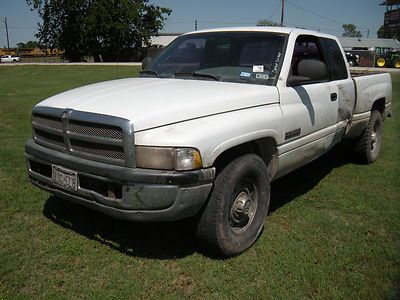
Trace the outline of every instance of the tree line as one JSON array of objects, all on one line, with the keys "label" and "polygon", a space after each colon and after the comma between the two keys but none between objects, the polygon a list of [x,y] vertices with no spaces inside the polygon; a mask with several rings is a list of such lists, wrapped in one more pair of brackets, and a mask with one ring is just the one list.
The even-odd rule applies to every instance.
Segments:
[{"label": "tree line", "polygon": [[134,50],[141,51],[145,47],[150,45],[150,37],[156,35],[163,27],[167,18],[172,11],[167,8],[149,4],[147,0],[30,0],[26,0],[32,10],[37,11],[41,19],[36,36],[42,48],[62,50],[64,58],[70,61],[81,61],[90,56],[102,56],[111,61],[118,61],[119,57]]}]

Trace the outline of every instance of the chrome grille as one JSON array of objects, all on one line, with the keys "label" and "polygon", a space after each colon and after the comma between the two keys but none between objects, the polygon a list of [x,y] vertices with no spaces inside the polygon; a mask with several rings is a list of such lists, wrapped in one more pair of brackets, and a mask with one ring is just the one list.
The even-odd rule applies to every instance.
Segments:
[{"label": "chrome grille", "polygon": [[34,133],[37,138],[46,142],[50,144],[54,144],[61,147],[65,147],[64,139],[63,136],[51,133],[46,132],[39,129],[34,129]]},{"label": "chrome grille", "polygon": [[33,123],[46,127],[54,128],[54,129],[62,131],[63,129],[63,124],[61,118],[56,118],[48,116],[37,115],[33,115],[32,119]]},{"label": "chrome grille", "polygon": [[48,148],[84,158],[97,161],[131,167],[135,167],[134,152],[134,141],[133,128],[129,121],[124,119],[109,116],[70,110],[66,110],[42,107],[35,107],[33,111],[32,122],[34,139],[36,143]]},{"label": "chrome grille", "polygon": [[123,140],[123,134],[122,129],[115,126],[111,126],[107,125],[92,123],[82,122],[71,120],[68,127],[69,132],[79,134],[90,136],[106,138],[118,140]]},{"label": "chrome grille", "polygon": [[83,141],[75,140],[71,140],[71,151],[75,151],[99,157],[103,157],[115,160],[121,161],[125,161],[125,155],[122,147],[106,145],[92,143]]}]

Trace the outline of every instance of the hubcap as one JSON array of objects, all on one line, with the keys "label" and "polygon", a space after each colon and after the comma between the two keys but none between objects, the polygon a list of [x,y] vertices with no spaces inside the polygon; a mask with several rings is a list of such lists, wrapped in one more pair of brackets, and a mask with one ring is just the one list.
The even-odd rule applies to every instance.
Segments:
[{"label": "hubcap", "polygon": [[240,233],[246,230],[250,225],[254,217],[257,207],[257,197],[254,197],[247,186],[246,188],[242,188],[236,197],[232,204],[229,217],[231,229],[236,233]]},{"label": "hubcap", "polygon": [[376,143],[376,133],[374,130],[371,135],[371,150],[374,150]]},{"label": "hubcap", "polygon": [[377,126],[375,125],[371,133],[371,137],[370,141],[371,147],[371,152],[374,152],[376,149],[378,145],[379,139],[379,137],[377,131]]},{"label": "hubcap", "polygon": [[377,61],[377,65],[380,67],[383,67],[385,64],[385,59],[381,58],[380,57]]}]

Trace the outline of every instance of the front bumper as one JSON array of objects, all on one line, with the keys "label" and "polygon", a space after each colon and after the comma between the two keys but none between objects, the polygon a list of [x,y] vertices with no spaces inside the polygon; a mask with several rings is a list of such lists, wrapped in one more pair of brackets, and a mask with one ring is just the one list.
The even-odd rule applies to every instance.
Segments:
[{"label": "front bumper", "polygon": [[[119,219],[138,221],[171,221],[193,216],[198,212],[207,199],[210,192],[215,175],[215,169],[211,168],[193,171],[179,172],[142,169],[122,167],[84,159],[46,148],[37,144],[31,139],[26,143],[25,154],[30,181],[35,185],[55,195],[99,211],[103,213]],[[78,191],[70,191],[53,184],[51,170],[52,165],[60,166],[75,171],[78,175]]]}]

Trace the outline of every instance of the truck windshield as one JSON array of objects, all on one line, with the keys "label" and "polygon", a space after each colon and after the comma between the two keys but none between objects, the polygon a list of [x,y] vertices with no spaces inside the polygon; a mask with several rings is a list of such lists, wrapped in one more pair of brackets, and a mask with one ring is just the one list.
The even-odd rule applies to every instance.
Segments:
[{"label": "truck windshield", "polygon": [[204,33],[184,35],[178,38],[173,42],[141,73],[141,77],[177,78],[201,80],[212,80],[229,82],[253,84],[272,85],[279,74],[280,63],[283,58],[282,52],[285,38],[284,34],[260,32],[215,32],[211,33]]}]

